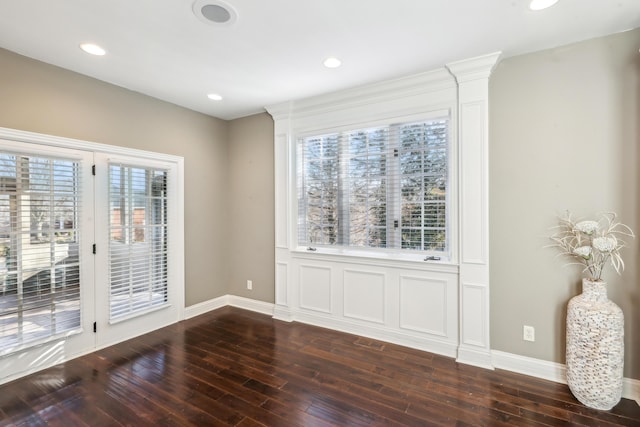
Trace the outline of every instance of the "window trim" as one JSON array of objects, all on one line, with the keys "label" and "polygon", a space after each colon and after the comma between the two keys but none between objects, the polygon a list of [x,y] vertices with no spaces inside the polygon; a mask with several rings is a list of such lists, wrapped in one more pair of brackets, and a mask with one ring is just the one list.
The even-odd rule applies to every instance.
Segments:
[{"label": "window trim", "polygon": [[397,248],[381,248],[315,244],[311,247],[299,243],[299,207],[297,202],[291,203],[290,207],[291,251],[297,254],[307,254],[312,257],[318,255],[343,256],[353,258],[368,258],[376,260],[393,260],[425,263],[426,262],[447,265],[457,265],[458,229],[457,219],[459,198],[457,183],[458,166],[457,131],[456,110],[452,104],[446,105],[440,104],[436,106],[425,108],[421,113],[401,114],[391,114],[387,117],[380,117],[373,120],[352,120],[339,125],[326,127],[315,125],[294,128],[291,133],[291,137],[289,146],[291,162],[291,193],[295,200],[299,193],[298,168],[301,154],[298,148],[300,139],[308,137],[348,132],[354,130],[379,127],[389,127],[406,123],[425,122],[442,118],[448,118],[448,156],[446,213],[447,235],[447,250],[441,251],[414,250]]}]

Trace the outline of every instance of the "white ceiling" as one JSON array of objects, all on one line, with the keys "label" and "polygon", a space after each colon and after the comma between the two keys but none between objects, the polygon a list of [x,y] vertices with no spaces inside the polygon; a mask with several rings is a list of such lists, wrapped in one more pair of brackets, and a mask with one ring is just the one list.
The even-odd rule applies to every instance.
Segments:
[{"label": "white ceiling", "polygon": [[[449,62],[500,51],[507,57],[640,27],[640,0],[561,0],[549,10],[532,12],[525,0],[223,0],[237,12],[238,18],[234,25],[216,26],[202,22],[192,12],[193,0],[0,0],[0,47],[49,63],[223,119],[232,119],[264,111],[264,106],[438,68]],[[90,56],[80,50],[78,44],[90,40],[106,48],[109,54],[102,57]],[[336,56],[344,62],[339,69],[327,69],[321,64],[327,56]],[[225,99],[216,103],[205,96],[213,91]]]}]

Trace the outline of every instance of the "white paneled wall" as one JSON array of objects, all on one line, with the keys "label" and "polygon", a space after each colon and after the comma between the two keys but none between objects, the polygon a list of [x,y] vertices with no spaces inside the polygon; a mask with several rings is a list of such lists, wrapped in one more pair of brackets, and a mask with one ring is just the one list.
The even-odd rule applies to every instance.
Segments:
[{"label": "white paneled wall", "polygon": [[385,324],[385,314],[387,311],[385,305],[386,295],[390,287],[387,283],[387,275],[383,272],[374,272],[370,271],[342,268],[342,287],[341,291],[343,296],[343,317],[348,318],[381,324]]},{"label": "white paneled wall", "polygon": [[[275,195],[276,291],[274,317],[286,321],[296,320],[388,341],[454,357],[461,362],[491,368],[489,301],[488,218],[488,80],[500,54],[492,54],[450,64],[438,70],[300,101],[293,101],[266,108],[275,121]],[[451,121],[450,170],[447,207],[449,214],[448,232],[450,252],[439,261],[428,261],[418,254],[371,252],[318,247],[313,252],[297,244],[297,204],[295,135],[337,127],[448,111]]]},{"label": "white paneled wall", "polygon": [[446,316],[450,312],[455,314],[456,297],[456,283],[450,276],[448,282],[446,277],[439,279],[435,277],[421,277],[414,275],[402,275],[399,282],[400,328],[441,337],[450,337],[451,333],[455,333],[457,320],[455,316]]},{"label": "white paneled wall", "polygon": [[332,314],[332,277],[333,269],[329,266],[317,266],[306,264],[300,264],[296,266],[299,274],[298,286],[299,290],[299,308],[315,312],[327,313]]},{"label": "white paneled wall", "polygon": [[373,265],[336,258],[320,257],[300,252],[293,254],[290,266],[297,274],[297,295],[288,306],[293,319],[406,345],[455,357],[458,342],[457,291],[458,276],[456,266],[432,271],[425,271],[422,265],[413,267],[408,263]]}]

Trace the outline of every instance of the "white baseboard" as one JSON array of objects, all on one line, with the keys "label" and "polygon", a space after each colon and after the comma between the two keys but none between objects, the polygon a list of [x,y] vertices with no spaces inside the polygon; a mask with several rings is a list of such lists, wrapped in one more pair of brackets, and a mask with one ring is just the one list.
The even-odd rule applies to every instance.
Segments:
[{"label": "white baseboard", "polygon": [[206,301],[190,306],[186,307],[184,311],[184,320],[189,319],[197,316],[229,305],[229,295],[225,295],[220,297],[219,297]]},{"label": "white baseboard", "polygon": [[233,295],[225,295],[184,308],[184,319],[189,319],[226,306],[231,306],[272,316],[274,315],[274,304],[237,296]]},{"label": "white baseboard", "polygon": [[492,352],[492,359],[494,367],[556,382],[566,384],[565,365],[542,360],[505,352],[494,350]]},{"label": "white baseboard", "polygon": [[488,351],[484,349],[477,349],[470,346],[460,345],[457,350],[457,354],[456,361],[460,363],[479,367],[492,370],[494,366],[492,362],[492,355],[490,350]]},{"label": "white baseboard", "polygon": [[[556,382],[566,384],[566,368],[564,364],[556,363],[495,350],[491,352],[494,367]],[[623,378],[623,384],[622,397],[634,400],[640,405],[640,381],[628,378]]]},{"label": "white baseboard", "polygon": [[293,317],[289,308],[279,305],[275,305],[274,310],[274,316],[273,314],[274,319],[283,321],[287,322],[291,322],[293,321]]},{"label": "white baseboard", "polygon": [[357,322],[333,317],[329,315],[317,314],[297,311],[291,314],[292,320],[311,325],[317,326],[387,342],[450,357],[456,357],[456,346],[450,342],[443,340],[425,338],[424,336],[416,336],[394,329],[368,325],[363,325]]},{"label": "white baseboard", "polygon": [[295,321],[379,340],[451,357],[456,357],[456,346],[452,343],[434,339],[426,340],[422,337],[417,337],[393,330],[365,325],[343,319],[337,319],[332,317],[299,312],[292,312],[288,309],[284,310],[274,304],[232,295],[226,295],[185,308],[185,320],[228,305],[268,315],[276,319],[289,322]]},{"label": "white baseboard", "polygon": [[[297,321],[305,323],[402,345],[451,357],[456,357],[456,349],[459,362],[491,369],[493,367],[523,374],[556,382],[566,384],[566,369],[564,364],[557,363],[495,350],[491,351],[490,360],[486,360],[484,353],[479,355],[461,351],[448,343],[435,341],[427,342],[408,335],[399,334],[395,331],[390,331],[363,326],[356,323],[332,318],[302,313],[293,313],[288,310],[279,309],[274,304],[232,295],[226,295],[185,308],[185,320],[228,305],[268,315],[280,320],[289,321]],[[640,380],[624,378],[622,396],[636,401],[640,406]]]},{"label": "white baseboard", "polygon": [[228,305],[235,307],[244,309],[272,316],[274,315],[274,304],[242,297],[231,295],[227,295],[228,301]]},{"label": "white baseboard", "polygon": [[634,399],[640,407],[640,380],[625,378],[623,385],[623,396],[627,397],[627,395],[629,399]]}]

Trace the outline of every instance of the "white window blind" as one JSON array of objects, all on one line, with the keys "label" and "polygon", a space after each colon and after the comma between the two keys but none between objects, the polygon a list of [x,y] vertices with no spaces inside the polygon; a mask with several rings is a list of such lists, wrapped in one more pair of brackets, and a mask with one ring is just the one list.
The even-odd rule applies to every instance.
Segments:
[{"label": "white window blind", "polygon": [[78,226],[81,204],[79,163],[73,160],[4,152],[0,152],[0,353],[7,353],[18,347],[74,332],[80,329],[80,267],[79,252],[80,236]]},{"label": "white window blind", "polygon": [[168,172],[162,169],[116,164],[109,164],[109,192],[110,226],[109,257],[110,321],[127,318],[167,305],[168,301],[167,242],[168,231],[167,212],[167,184]]},{"label": "white window blind", "polygon": [[394,124],[321,135],[298,138],[298,186],[299,198],[298,239],[300,245],[313,247],[321,245],[445,252],[448,248],[447,223],[447,203],[449,120],[445,117],[434,120]]}]

